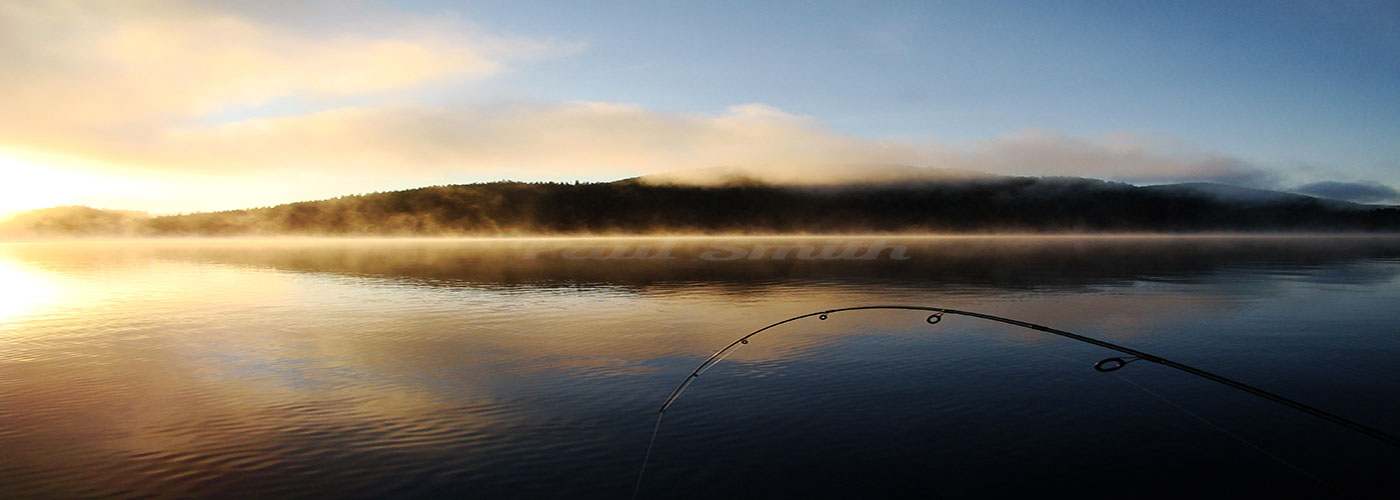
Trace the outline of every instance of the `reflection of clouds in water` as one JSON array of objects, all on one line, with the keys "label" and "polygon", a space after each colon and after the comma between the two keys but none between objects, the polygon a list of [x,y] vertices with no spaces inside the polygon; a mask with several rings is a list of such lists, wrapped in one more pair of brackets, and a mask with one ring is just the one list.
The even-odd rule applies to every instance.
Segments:
[{"label": "reflection of clouds in water", "polygon": [[[743,293],[776,285],[867,286],[920,289],[962,289],[970,286],[1033,291],[1132,283],[1145,280],[1191,283],[1231,269],[1305,272],[1349,261],[1400,257],[1400,238],[1382,236],[1270,237],[1266,236],[1176,237],[967,236],[962,237],[880,238],[909,248],[910,260],[881,259],[872,261],[783,259],[769,260],[708,261],[698,258],[716,242],[749,247],[761,244],[824,244],[842,242],[842,238],[598,238],[493,240],[489,239],[271,240],[182,240],[34,245],[9,248],[7,252],[19,259],[86,269],[137,264],[151,259],[236,265],[400,280],[425,286],[552,287],[581,290],[645,290],[681,289],[699,283]],[[584,260],[563,258],[555,252],[525,259],[527,248],[563,246],[580,250],[616,247],[619,241],[641,246],[675,245],[674,260]]]},{"label": "reflection of clouds in water", "polygon": [[[1151,326],[1198,316],[1222,317],[1260,298],[1275,296],[1295,282],[1369,285],[1392,279],[1400,267],[1371,260],[1400,254],[1400,241],[1362,236],[1339,246],[1337,238],[1172,238],[960,237],[899,240],[912,248],[910,261],[804,261],[708,262],[682,258],[709,247],[704,239],[681,240],[675,261],[583,261],[517,258],[519,243],[482,240],[189,240],[118,243],[90,242],[23,245],[4,249],[15,263],[63,270],[69,280],[110,296],[144,297],[153,301],[149,311],[201,320],[241,324],[235,334],[182,342],[179,347],[220,354],[210,365],[256,371],[256,358],[337,359],[391,378],[397,370],[446,369],[460,365],[491,367],[474,371],[472,381],[490,391],[498,375],[558,369],[599,376],[656,371],[656,361],[712,350],[772,319],[835,307],[881,303],[933,305],[981,311],[1118,339],[1162,331]],[[752,349],[748,356],[783,356],[816,349],[860,328],[904,330],[923,327],[898,317],[866,316],[836,332],[831,323],[817,329],[830,335],[808,335],[803,328],[773,332],[774,350]],[[1018,342],[1043,343],[1042,337],[989,329],[988,333]],[[276,319],[252,336],[251,309]],[[110,305],[115,314],[130,314],[130,300]],[[297,344],[292,352],[268,352],[269,346]],[[577,244],[615,244],[610,240],[578,240]]]},{"label": "reflection of clouds in water", "polygon": [[[16,262],[54,268],[108,287],[159,284],[127,290],[131,294],[163,298],[158,310],[173,312],[271,300],[305,310],[336,310],[337,318],[313,318],[308,323],[355,319],[333,334],[375,345],[379,358],[403,358],[415,363],[481,362],[509,372],[536,360],[544,352],[582,371],[651,370],[655,367],[625,362],[701,351],[774,317],[849,305],[890,302],[961,307],[1072,329],[1093,328],[1120,338],[1144,331],[1143,325],[1193,315],[1219,316],[1254,298],[1274,295],[1291,281],[1372,284],[1393,278],[1398,269],[1369,259],[1400,255],[1400,242],[1393,238],[1127,237],[955,237],[896,240],[912,249],[909,261],[768,261],[712,262],[684,258],[709,248],[707,239],[678,239],[676,261],[589,261],[519,258],[521,242],[482,240],[194,240],[34,244],[5,249]],[[464,335],[481,349],[463,349],[450,360],[416,352],[430,338],[455,347]],[[413,331],[418,342],[407,348],[384,341],[398,331]],[[580,246],[617,244],[615,239],[564,240]],[[381,311],[395,318],[387,325],[366,311]],[[599,331],[617,342],[598,342]],[[351,302],[363,310],[337,310]],[[631,238],[646,245],[658,240]],[[240,267],[262,271],[241,274]]]},{"label": "reflection of clouds in water", "polygon": [[1366,262],[1362,263],[1342,263],[1330,266],[1316,268],[1312,272],[1304,274],[1300,279],[1310,283],[1344,285],[1372,285],[1384,283],[1395,279],[1400,273],[1400,262]]},{"label": "reflection of clouds in water", "polygon": [[[1284,324],[1309,306],[1371,311],[1366,322],[1384,323],[1400,252],[1385,238],[1338,246],[1335,240],[1186,239],[951,238],[914,241],[911,261],[874,263],[781,261],[736,265],[695,260],[664,263],[516,259],[491,242],[453,240],[84,242],[0,246],[1,265],[46,279],[58,293],[23,321],[10,321],[0,346],[0,400],[20,412],[0,410],[1,435],[20,464],[106,456],[113,465],[95,475],[125,486],[123,478],[158,477],[165,491],[234,491],[240,473],[333,461],[356,477],[383,478],[385,457],[447,449],[457,461],[403,459],[406,465],[475,471],[475,462],[556,467],[563,462],[540,450],[590,449],[597,422],[650,413],[679,378],[714,351],[758,327],[799,314],[853,305],[902,304],[952,307],[1021,319],[1192,361],[1205,349],[1236,371],[1281,340],[1273,330],[1253,324],[1261,315]],[[1010,379],[1035,387],[1045,377],[1095,377],[1089,364],[1070,366],[1047,351],[1097,361],[1093,347],[1037,332],[961,317],[928,326],[923,313],[868,311],[813,318],[771,330],[725,361],[687,411],[703,415],[700,402],[711,401],[719,416],[748,398],[820,398],[812,383],[854,384],[847,396],[864,398],[882,390],[930,393],[948,387],[918,377],[959,377],[947,404],[981,404],[1000,413],[999,399],[1025,397],[1004,385]],[[1313,348],[1292,349],[1287,367],[1310,366],[1300,379],[1334,367]],[[1318,330],[1298,329],[1296,340],[1318,343]],[[1389,380],[1377,363],[1365,381]],[[864,408],[861,403],[827,402],[829,408]],[[44,442],[78,443],[56,451]],[[941,398],[919,397],[936,409]]]}]

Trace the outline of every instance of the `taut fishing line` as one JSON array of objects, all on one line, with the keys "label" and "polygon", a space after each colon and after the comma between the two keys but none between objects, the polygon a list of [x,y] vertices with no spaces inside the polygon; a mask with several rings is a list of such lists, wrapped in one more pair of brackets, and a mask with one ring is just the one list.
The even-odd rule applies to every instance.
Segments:
[{"label": "taut fishing line", "polygon": [[1002,323],[1055,335],[1105,348],[1127,355],[1127,357],[1109,357],[1094,363],[1093,368],[1100,372],[1114,372],[1133,362],[1147,361],[1188,373],[1264,398],[1366,435],[1377,440],[1400,447],[1400,438],[1380,430],[1305,404],[1232,379],[1148,353],[1082,335],[1005,317],[969,311],[937,307],[892,305],[878,305],[832,309],[795,316],[760,328],[734,341],[705,360],[684,379],[663,402],[658,411],[657,422],[652,434],[632,496],[635,500],[639,491],[660,426],[662,416],[695,379],[739,347],[749,343],[749,339],[763,332],[784,324],[815,316],[824,321],[833,313],[861,310],[908,310],[934,313],[925,319],[928,324],[938,324],[945,315],[960,315]]},{"label": "taut fishing line", "polygon": [[[1345,490],[1306,471],[1300,467],[1270,452],[1237,434],[1229,430],[1153,391],[1139,384],[1119,373],[1111,373],[1123,382],[1152,397],[1168,405],[1186,415],[1241,443],[1264,456],[1348,498],[1357,498]],[[1046,351],[1045,353],[1080,366],[1090,363],[1053,351]],[[993,337],[988,337],[999,343],[1015,347],[1015,344]]]}]

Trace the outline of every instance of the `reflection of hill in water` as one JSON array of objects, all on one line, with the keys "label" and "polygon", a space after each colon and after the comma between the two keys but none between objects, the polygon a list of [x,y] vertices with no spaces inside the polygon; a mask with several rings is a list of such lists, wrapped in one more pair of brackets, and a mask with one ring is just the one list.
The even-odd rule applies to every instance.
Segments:
[{"label": "reflection of hill in water", "polygon": [[[790,283],[822,283],[857,286],[864,284],[928,289],[970,285],[1009,289],[1088,286],[1139,280],[1188,281],[1237,268],[1267,268],[1270,273],[1297,274],[1299,278],[1334,283],[1372,283],[1392,278],[1396,270],[1390,266],[1343,266],[1368,259],[1400,259],[1400,238],[1373,236],[1256,236],[1244,237],[984,237],[885,239],[886,244],[907,246],[908,260],[890,260],[886,251],[876,260],[743,259],[724,261],[705,260],[701,255],[719,245],[755,251],[763,245],[833,245],[837,248],[859,239],[760,239],[418,240],[209,240],[131,243],[109,251],[124,258],[156,258],[405,280],[426,286],[495,286],[596,284],[629,287],[680,287],[692,282],[744,287]],[[649,247],[653,252],[671,242],[670,259],[578,259],[565,256],[606,255],[619,250],[633,256]],[[60,258],[61,253],[30,246],[29,251],[42,253],[44,261]]]}]

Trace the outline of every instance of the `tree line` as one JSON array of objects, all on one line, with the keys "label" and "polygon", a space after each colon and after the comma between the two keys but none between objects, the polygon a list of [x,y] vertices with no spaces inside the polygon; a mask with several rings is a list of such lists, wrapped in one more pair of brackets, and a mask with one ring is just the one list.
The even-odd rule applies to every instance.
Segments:
[{"label": "tree line", "polygon": [[69,206],[36,215],[27,214],[5,224],[9,232],[26,231],[42,234],[117,234],[148,236],[321,235],[502,235],[559,234],[752,233],[982,232],[1184,232],[1249,231],[1400,231],[1400,208],[1340,204],[1332,200],[1286,195],[1265,200],[1239,201],[1190,190],[1157,189],[1082,178],[990,177],[974,179],[805,187],[738,182],[717,186],[663,185],[632,179],[606,183],[508,182],[436,186],[242,210],[151,217]]}]

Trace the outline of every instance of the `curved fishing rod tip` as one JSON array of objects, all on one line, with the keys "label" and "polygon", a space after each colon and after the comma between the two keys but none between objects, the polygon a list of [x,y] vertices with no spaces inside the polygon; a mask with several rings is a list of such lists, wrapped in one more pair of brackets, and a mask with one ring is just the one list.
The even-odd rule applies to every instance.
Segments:
[{"label": "curved fishing rod tip", "polygon": [[[932,307],[889,305],[879,305],[832,309],[796,316],[768,325],[741,338],[736,344],[746,344],[748,338],[780,325],[815,315],[825,321],[831,313],[855,310],[908,310],[934,312],[925,320],[930,324],[939,323],[945,314],[978,318],[1047,333],[1094,345],[1128,355],[1124,357],[1105,358],[1094,364],[1094,369],[1100,372],[1113,372],[1137,360],[1146,360],[1237,389],[1348,428],[1393,445],[1400,446],[1400,438],[1385,432],[1351,420],[1216,374],[1154,355],[1101,340],[1014,319],[975,312]],[[731,344],[705,361],[673,391],[661,408],[662,413],[670,406],[698,375],[733,350]]]}]

